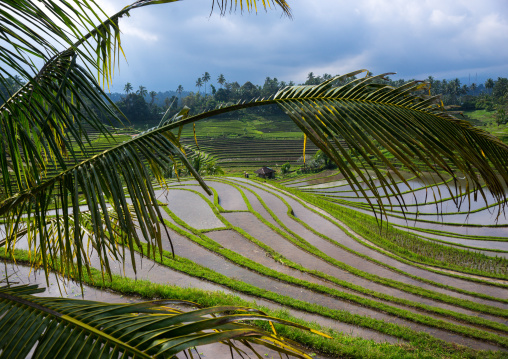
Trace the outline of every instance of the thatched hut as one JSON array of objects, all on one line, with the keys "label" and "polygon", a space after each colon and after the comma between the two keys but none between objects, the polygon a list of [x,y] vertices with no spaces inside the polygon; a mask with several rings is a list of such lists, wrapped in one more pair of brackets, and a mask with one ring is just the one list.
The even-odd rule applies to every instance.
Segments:
[{"label": "thatched hut", "polygon": [[275,170],[272,169],[268,167],[263,167],[259,169],[255,171],[254,172],[259,175],[257,176],[263,178],[268,178],[270,179],[275,177]]}]

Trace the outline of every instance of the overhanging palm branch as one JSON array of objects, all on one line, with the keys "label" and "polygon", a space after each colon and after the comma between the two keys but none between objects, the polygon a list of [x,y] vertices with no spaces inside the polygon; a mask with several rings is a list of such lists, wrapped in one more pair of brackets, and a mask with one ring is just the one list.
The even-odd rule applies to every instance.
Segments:
[{"label": "overhanging palm branch", "polygon": [[[360,79],[341,86],[333,86],[345,78],[360,73],[354,72],[314,86],[299,86],[283,89],[269,99],[259,99],[222,108],[189,117],[187,109],[169,119],[166,114],[160,125],[77,165],[42,183],[7,199],[0,204],[0,215],[4,216],[9,224],[20,223],[25,212],[38,219],[39,233],[44,232],[46,210],[51,198],[57,198],[55,205],[61,209],[63,218],[72,217],[74,223],[80,223],[79,193],[83,193],[86,208],[92,212],[90,233],[97,248],[103,248],[109,230],[108,217],[102,218],[100,214],[110,205],[115,212],[120,226],[128,236],[127,246],[132,251],[134,242],[139,245],[140,239],[133,228],[135,222],[128,207],[127,192],[145,240],[160,249],[160,216],[149,173],[153,173],[160,184],[164,185],[163,173],[181,160],[205,188],[209,190],[183,154],[177,137],[171,131],[199,120],[238,109],[275,104],[280,105],[309,138],[336,162],[346,179],[366,197],[366,191],[371,190],[375,200],[370,204],[384,211],[386,205],[382,200],[382,194],[394,194],[397,201],[403,202],[396,180],[406,181],[393,162],[387,156],[391,154],[415,175],[425,180],[422,170],[434,172],[439,179],[447,175],[455,179],[465,177],[468,184],[462,189],[483,192],[483,182],[503,207],[506,197],[504,190],[508,179],[508,146],[489,134],[473,127],[466,121],[458,119],[446,113],[436,102],[437,98],[412,95],[411,91],[419,90],[428,85],[414,82],[395,88],[374,83],[379,76]],[[68,243],[65,248],[75,248],[74,256],[78,259],[79,279],[82,266],[88,266],[81,244],[84,239],[76,230],[74,238],[65,237],[63,227],[57,240]],[[451,195],[457,198],[453,183],[447,183]],[[373,181],[374,175],[382,185],[380,190]],[[30,206],[31,198],[36,198],[36,209]],[[107,263],[106,251],[102,251],[101,260]],[[380,162],[390,170],[386,172],[379,169]],[[351,149],[356,150],[357,158],[352,158]],[[51,251],[39,255],[52,257]],[[362,188],[361,181],[368,187]]]},{"label": "overhanging palm branch", "polygon": [[267,316],[262,312],[254,309],[242,307],[212,307],[185,312],[171,307],[177,305],[197,306],[194,302],[163,300],[131,304],[113,304],[82,300],[58,298],[38,297],[32,295],[45,291],[34,285],[0,288],[0,348],[3,356],[11,358],[25,358],[29,352],[33,350],[33,358],[170,358],[182,351],[188,351],[197,346],[220,342],[240,350],[234,343],[236,339],[250,347],[256,344],[299,358],[311,359],[308,355],[293,347],[293,343],[253,326],[245,324],[246,321],[268,321],[296,327],[322,335],[324,334],[297,324]]}]

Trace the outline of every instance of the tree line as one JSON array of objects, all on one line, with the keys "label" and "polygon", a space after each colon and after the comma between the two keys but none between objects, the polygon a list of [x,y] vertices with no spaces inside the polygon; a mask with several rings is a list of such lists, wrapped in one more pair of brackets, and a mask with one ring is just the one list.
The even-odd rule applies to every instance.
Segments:
[{"label": "tree line", "polygon": [[[184,90],[183,85],[178,85],[176,89],[177,96],[166,97],[161,105],[156,105],[157,93],[153,91],[148,92],[144,86],[140,86],[135,92],[131,84],[127,83],[124,88],[125,95],[116,104],[134,124],[140,124],[157,121],[164,112],[171,107],[170,111],[177,112],[181,107],[186,106],[196,113],[212,109],[222,104],[229,104],[261,97],[269,97],[284,87],[296,85],[293,81],[285,82],[276,78],[266,77],[263,85],[255,85],[250,80],[241,85],[236,81],[228,81],[222,73],[218,75],[215,82],[211,82],[212,76],[207,71],[195,82],[195,90],[182,97]],[[482,109],[495,112],[498,124],[505,124],[508,120],[506,116],[508,100],[508,78],[498,77],[497,81],[489,78],[483,84],[471,83],[470,85],[461,83],[458,78],[451,80],[438,80],[430,75],[425,81],[431,84],[430,91],[431,95],[441,94],[444,105],[455,107],[460,110],[469,110]],[[315,85],[332,78],[331,74],[325,73],[319,76],[311,72],[307,76],[306,81],[298,85]],[[402,85],[408,81],[404,79],[392,80],[387,76],[376,81],[395,87]],[[277,107],[261,107],[254,110],[260,114],[273,115],[282,113]],[[354,81],[357,77],[351,77],[346,82]],[[149,97],[149,102],[145,99]]]},{"label": "tree line", "polygon": [[[280,81],[276,78],[266,77],[263,85],[255,85],[250,80],[241,85],[236,81],[228,81],[223,73],[218,75],[215,82],[211,82],[212,78],[207,71],[197,79],[195,85],[197,91],[186,91],[180,83],[174,91],[166,91],[164,98],[160,98],[162,93],[147,90],[143,85],[138,86],[136,91],[130,82],[125,84],[123,94],[114,96],[116,105],[126,116],[133,125],[137,127],[150,126],[161,119],[162,115],[169,109],[172,114],[177,112],[184,106],[189,107],[193,113],[198,113],[212,109],[222,104],[229,104],[261,97],[269,97],[284,87],[296,85],[293,81]],[[496,123],[499,125],[508,123],[508,78],[498,77],[496,81],[489,77],[483,84],[472,83],[464,84],[457,78],[450,80],[439,80],[429,76],[425,81],[430,83],[430,95],[441,94],[444,105],[455,107],[459,110],[467,111],[476,110],[485,110],[493,112]],[[22,79],[13,78],[0,84],[0,95],[3,100],[18,90]],[[332,78],[331,74],[326,73],[319,75],[309,72],[305,82],[298,85],[316,85]],[[282,115],[281,111],[277,106],[258,107],[252,111],[260,115]],[[375,81],[396,87],[414,79],[407,80],[403,79],[393,80],[386,76]],[[357,77],[350,77],[347,82],[355,81]]]}]

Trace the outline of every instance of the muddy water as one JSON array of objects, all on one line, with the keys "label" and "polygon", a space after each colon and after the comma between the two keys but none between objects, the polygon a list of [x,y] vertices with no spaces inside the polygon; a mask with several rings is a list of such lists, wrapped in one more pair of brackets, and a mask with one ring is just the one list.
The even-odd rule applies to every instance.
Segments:
[{"label": "muddy water", "polygon": [[[235,231],[229,230],[210,232],[208,236],[224,247],[234,251],[266,267],[291,276],[300,279],[327,287],[337,289],[341,291],[353,294],[360,297],[372,299],[372,297],[334,284],[334,283],[323,280],[315,276],[288,267],[274,260],[271,255]],[[451,321],[449,318],[444,318],[440,316],[431,314],[408,307],[379,299],[375,300],[395,307],[413,311],[421,314],[430,316],[438,319]],[[508,324],[508,320],[483,314],[484,318],[504,324]],[[458,311],[468,315],[477,316],[479,313],[467,310],[459,310]],[[458,307],[444,305],[446,309],[457,311]],[[427,304],[435,304],[431,300]],[[415,298],[422,299],[416,296],[413,296]],[[463,324],[457,322],[455,324]]]},{"label": "muddy water", "polygon": [[[425,229],[431,229],[455,233],[459,235],[486,236],[503,237],[508,238],[508,227],[477,227],[462,225],[451,225],[435,223],[428,223],[417,220],[397,218],[392,216],[388,216],[390,223],[395,225],[406,226]],[[365,214],[372,215],[372,212],[348,206],[344,206],[346,207]],[[467,245],[467,242],[461,242],[461,244]]]},{"label": "muddy water", "polygon": [[255,195],[249,191],[243,190],[243,191],[250,203],[254,211],[258,213],[270,223],[276,227],[280,229],[282,229],[282,228],[272,217],[266,210],[262,205]]},{"label": "muddy water", "polygon": [[208,181],[207,184],[213,187],[217,192],[219,199],[219,204],[226,210],[247,210],[247,207],[239,191],[231,187],[220,182],[212,181]]},{"label": "muddy water", "polygon": [[[423,206],[429,202],[434,202],[443,198],[447,198],[453,196],[458,197],[466,206],[462,208],[467,208],[468,197],[465,193],[465,187],[456,187],[451,183],[447,184],[451,187],[449,189],[446,184],[436,185],[426,188],[423,182],[415,180],[408,181],[409,186],[403,183],[398,183],[399,192],[413,191],[402,195],[402,196],[407,205],[413,205],[418,204]],[[312,192],[318,194],[325,194],[329,196],[342,198],[350,200],[352,198],[362,198],[361,194],[357,195],[352,191],[349,185],[348,186],[324,188],[313,188]],[[479,192],[477,196],[477,201],[473,200],[475,195],[471,194],[471,210],[478,209],[484,207],[487,203],[491,204],[496,202],[494,196],[486,190],[484,199]],[[381,195],[387,195],[393,197],[391,192],[386,193],[382,186],[377,189]],[[373,195],[372,191],[367,190],[366,195],[372,197]],[[382,203],[389,203],[386,197]],[[313,187],[301,187],[305,190]],[[366,188],[365,183],[361,187]],[[332,193],[336,191],[342,191],[338,193]]]},{"label": "muddy water", "polygon": [[[297,217],[304,221],[313,228],[351,249],[411,274],[441,283],[446,283],[450,285],[458,287],[468,291],[486,293],[493,296],[503,298],[508,297],[508,290],[457,279],[434,273],[401,263],[376,251],[372,250],[353,240],[333,224],[304,207],[294,200],[286,196],[283,196],[292,207]],[[462,295],[455,292],[432,286],[393,272],[383,268],[383,274],[379,274],[380,270],[373,271],[373,274],[385,275],[389,278],[395,279],[405,283],[416,285],[457,297],[466,298],[478,302],[485,302],[481,299]],[[285,224],[290,224],[292,220],[287,216],[285,207],[279,199],[272,195],[262,190],[252,187],[265,201]],[[334,246],[325,241],[319,237],[314,236],[314,244],[325,253],[329,254],[333,249],[337,255],[337,259],[342,261],[344,259],[351,256],[352,254],[338,253],[338,248],[334,250]],[[508,306],[497,302],[487,301],[485,304],[508,307]],[[361,262],[353,266],[357,267]]]},{"label": "muddy water", "polygon": [[[158,198],[162,201],[168,202],[168,208],[178,217],[191,226],[197,229],[210,229],[224,227],[223,223],[217,218],[208,204],[197,194],[189,191],[175,189],[164,192],[164,190],[155,191]],[[209,198],[213,201],[213,197]]]},{"label": "muddy water", "polygon": [[53,273],[49,273],[49,286],[47,283],[43,270],[31,271],[28,266],[20,265],[16,265],[12,263],[8,263],[0,266],[0,275],[3,281],[2,285],[7,284],[7,278],[10,285],[38,284],[40,288],[46,288],[45,292],[36,294],[36,296],[49,297],[61,297],[73,299],[81,299],[112,303],[132,303],[142,301],[137,297],[132,297],[123,295],[110,291],[98,289],[87,285],[83,285],[83,291],[78,283],[71,280],[66,280],[59,278]]},{"label": "muddy water", "polygon": [[[191,352],[194,358],[212,359],[223,358],[229,359],[230,358],[234,359],[247,358],[280,358],[280,354],[271,349],[269,349],[257,344],[251,344],[251,348],[248,347],[237,341],[235,341],[236,347],[243,352],[242,356],[236,353],[232,357],[228,346],[218,343],[201,346]],[[330,357],[309,352],[307,348],[299,348],[300,350],[309,354],[314,358],[321,359],[333,359]],[[176,358],[181,359],[189,359],[190,356],[182,353],[176,355]],[[297,358],[292,355],[287,358]],[[250,349],[254,347],[255,353]]]},{"label": "muddy water", "polygon": [[431,221],[451,223],[467,225],[471,224],[487,226],[490,225],[508,225],[508,218],[498,213],[496,208],[492,209],[486,209],[466,215],[464,214],[421,214],[417,216],[413,214],[406,214],[407,218]]}]

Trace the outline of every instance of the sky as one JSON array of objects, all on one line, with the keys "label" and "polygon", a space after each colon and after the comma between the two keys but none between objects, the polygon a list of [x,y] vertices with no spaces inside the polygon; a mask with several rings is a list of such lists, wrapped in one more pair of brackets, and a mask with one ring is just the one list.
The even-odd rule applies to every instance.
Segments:
[{"label": "sky", "polygon": [[[184,0],[179,2],[150,6],[132,11],[129,17],[121,18],[122,45],[128,60],[120,63],[120,72],[116,72],[111,92],[122,92],[126,83],[130,82],[136,90],[141,84],[151,91],[175,90],[181,84],[186,91],[196,91],[195,81],[206,72],[210,73],[214,85],[219,74],[223,74],[228,82],[236,81],[241,85],[247,81],[262,85],[266,77],[298,83],[304,82],[309,72],[319,75],[326,73],[334,75],[365,68],[374,73],[397,72],[392,78],[425,79],[430,76],[440,79],[460,78],[465,85],[471,82],[484,83],[487,78],[508,77],[508,0],[314,0],[288,0],[293,16],[292,20],[284,16],[279,8],[251,13],[238,11],[221,16],[217,10],[210,14],[212,0]],[[107,14],[113,14],[128,4],[126,0],[97,0]]]}]

